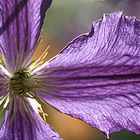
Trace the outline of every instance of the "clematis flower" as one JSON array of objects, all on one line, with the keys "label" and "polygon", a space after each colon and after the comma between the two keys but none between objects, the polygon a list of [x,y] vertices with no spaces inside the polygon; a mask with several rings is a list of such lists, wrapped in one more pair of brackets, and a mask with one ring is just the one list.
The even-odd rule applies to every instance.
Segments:
[{"label": "clematis flower", "polygon": [[140,134],[140,115],[139,111],[140,95],[139,96],[140,87],[139,83],[140,79],[140,64],[139,60],[140,56],[140,21],[134,18],[124,16],[122,12],[113,13],[104,15],[103,18],[93,23],[91,30],[88,34],[81,35],[68,44],[69,45],[56,56],[47,62],[45,60],[47,53],[47,49],[34,63],[31,59],[36,48],[45,13],[51,3],[51,0],[0,0],[0,50],[1,54],[0,61],[0,96],[1,102],[0,111],[6,112],[5,113],[4,121],[0,129],[0,140],[62,140],[59,136],[46,122],[47,115],[42,108],[42,102],[47,103],[61,112],[83,121],[90,125],[99,129],[108,137],[111,133],[123,130],[129,130],[135,132],[136,134]]}]

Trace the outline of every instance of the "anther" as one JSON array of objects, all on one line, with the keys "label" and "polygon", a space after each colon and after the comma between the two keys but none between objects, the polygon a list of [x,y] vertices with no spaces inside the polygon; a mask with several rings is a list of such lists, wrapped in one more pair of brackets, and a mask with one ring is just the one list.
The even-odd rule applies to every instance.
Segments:
[{"label": "anther", "polygon": [[10,91],[15,94],[20,95],[24,95],[28,92],[30,91],[31,87],[31,85],[29,83],[31,76],[29,72],[28,73],[26,69],[23,69],[19,70],[17,73],[16,71],[14,75],[10,80]]}]

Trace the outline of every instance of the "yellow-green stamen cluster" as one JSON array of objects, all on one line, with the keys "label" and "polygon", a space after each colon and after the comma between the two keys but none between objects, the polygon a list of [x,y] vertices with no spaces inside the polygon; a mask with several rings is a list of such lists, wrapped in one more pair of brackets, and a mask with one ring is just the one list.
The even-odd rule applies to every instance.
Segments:
[{"label": "yellow-green stamen cluster", "polygon": [[17,95],[24,95],[32,89],[32,87],[30,83],[30,80],[31,76],[29,72],[28,73],[26,69],[22,69],[20,70],[17,72],[16,71],[14,75],[10,80],[10,91],[13,93]]}]

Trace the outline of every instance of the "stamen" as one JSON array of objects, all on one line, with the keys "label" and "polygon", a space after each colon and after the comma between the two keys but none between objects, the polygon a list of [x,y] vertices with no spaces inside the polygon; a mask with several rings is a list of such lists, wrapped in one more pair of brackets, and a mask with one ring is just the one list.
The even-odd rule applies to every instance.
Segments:
[{"label": "stamen", "polygon": [[46,124],[47,119],[46,119],[48,116],[48,114],[44,113],[43,109],[41,108],[43,107],[38,107],[38,112],[40,116],[41,114],[41,117]]},{"label": "stamen", "polygon": [[12,74],[5,68],[6,66],[5,67],[5,62],[4,62],[2,54],[0,52],[0,67],[1,71],[8,77],[11,78],[12,76]]},{"label": "stamen", "polygon": [[9,94],[8,94],[3,98],[2,98],[0,102],[1,102],[0,105],[0,112],[1,112],[8,106],[9,100]]},{"label": "stamen", "polygon": [[46,117],[49,115],[45,113],[42,108],[41,103],[40,105],[36,99],[28,98],[27,98],[35,112],[41,117],[44,122],[46,122]]},{"label": "stamen", "polygon": [[31,90],[34,84],[34,82],[32,81],[30,73],[29,72],[28,73],[26,69],[22,69],[20,70],[14,74],[14,75],[10,80],[9,87],[12,94],[14,93],[15,94],[20,95],[24,95]]},{"label": "stamen", "polygon": [[9,72],[2,64],[0,64],[0,68],[4,74],[10,78],[12,77],[12,74],[10,73]]},{"label": "stamen", "polygon": [[42,55],[37,59],[33,65],[33,66],[39,62],[40,61],[45,59],[48,53],[48,48],[49,50],[50,46],[48,46]]},{"label": "stamen", "polygon": [[34,70],[33,69],[31,73],[34,74],[42,69],[48,65],[48,61],[47,61],[42,65],[38,65],[38,68],[37,66]]},{"label": "stamen", "polygon": [[48,49],[51,47],[49,45],[44,52],[35,62],[31,63],[31,65],[29,65],[28,69],[31,73],[32,74],[33,74],[38,71],[45,67],[46,65],[47,67],[48,61],[46,61],[46,57],[48,53]]}]

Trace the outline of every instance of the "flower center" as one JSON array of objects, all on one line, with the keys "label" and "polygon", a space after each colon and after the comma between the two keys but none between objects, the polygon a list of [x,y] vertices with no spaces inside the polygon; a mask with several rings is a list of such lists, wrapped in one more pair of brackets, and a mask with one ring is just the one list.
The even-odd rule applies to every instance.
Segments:
[{"label": "flower center", "polygon": [[16,71],[14,75],[10,80],[10,91],[15,94],[18,95],[24,95],[28,92],[31,91],[33,84],[31,84],[31,74],[25,69],[20,69],[17,73]]}]

